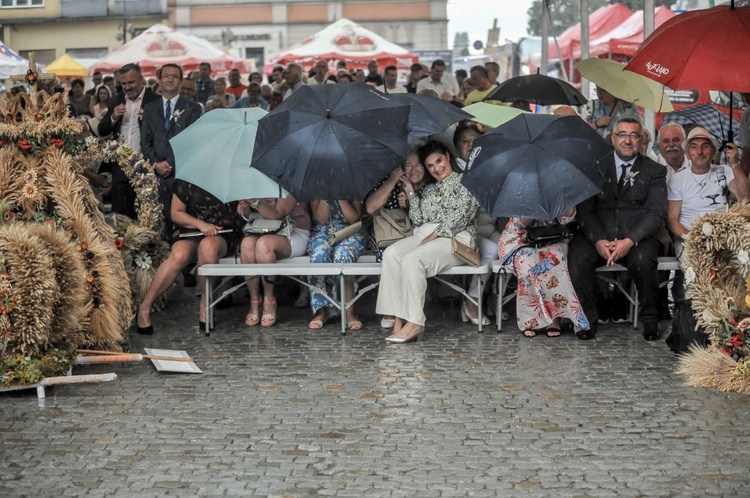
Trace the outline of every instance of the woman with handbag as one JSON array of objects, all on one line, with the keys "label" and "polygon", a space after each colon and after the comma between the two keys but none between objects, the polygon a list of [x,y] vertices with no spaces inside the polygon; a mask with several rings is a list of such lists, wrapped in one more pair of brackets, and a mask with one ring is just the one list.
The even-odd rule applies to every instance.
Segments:
[{"label": "woman with handbag", "polygon": [[[477,224],[477,231],[476,244],[482,262],[490,263],[497,258],[497,246],[502,228],[507,221],[507,217],[498,221],[504,224],[497,228],[498,219],[489,215],[484,208],[480,208]],[[463,171],[469,159],[474,140],[483,134],[473,122],[461,122],[457,127],[453,137],[453,142],[458,156],[456,161],[459,168]],[[475,325],[479,324],[478,306],[466,297],[461,304],[461,318],[463,322],[470,322]],[[472,277],[468,291],[469,296],[476,300],[482,299],[478,292],[480,280],[484,289],[492,273],[490,264],[487,272],[483,275],[476,275]],[[483,325],[490,325],[491,321],[483,314],[481,318]],[[509,319],[505,315],[503,319]]]},{"label": "woman with handbag", "polygon": [[[366,212],[373,217],[373,230],[370,235],[370,245],[376,257],[376,262],[381,262],[383,251],[386,247],[394,242],[394,238],[404,238],[412,234],[411,220],[408,216],[408,200],[404,189],[419,194],[424,186],[430,181],[434,181],[431,176],[426,174],[424,167],[419,161],[417,151],[418,147],[411,145],[407,153],[406,160],[403,166],[395,169],[389,176],[381,181],[368,195],[365,201]],[[395,316],[384,316],[381,322],[381,327],[388,329],[393,328]],[[402,221],[400,229],[388,230],[388,234],[382,233],[390,227],[399,226]]]},{"label": "woman with handbag", "polygon": [[[355,263],[367,245],[367,234],[360,221],[362,213],[362,203],[358,201],[339,200],[335,201],[320,200],[310,202],[313,218],[313,226],[308,248],[311,263]],[[337,282],[323,276],[312,276],[309,283],[316,288],[311,293],[311,305],[314,316],[308,327],[313,330],[322,328],[335,309],[324,295],[334,296],[339,292],[344,292],[348,301],[354,296],[354,276],[345,279],[345,289],[336,289]],[[346,327],[350,330],[359,330],[363,328],[362,322],[358,319],[353,306],[346,309]]]},{"label": "woman with handbag", "polygon": [[476,219],[479,207],[478,202],[461,183],[462,175],[452,169],[450,153],[445,145],[436,141],[431,141],[419,149],[419,158],[436,182],[425,186],[421,196],[406,186],[404,190],[409,203],[409,215],[415,226],[414,234],[391,245],[384,251],[380,284],[376,308],[378,314],[396,316],[393,335],[386,338],[386,342],[403,343],[415,340],[423,333],[425,324],[424,305],[427,279],[443,271],[464,263],[452,252],[452,238],[470,247],[474,247],[476,232]]},{"label": "woman with handbag", "polygon": [[[174,238],[169,256],[157,269],[147,292],[139,306],[136,317],[137,333],[150,335],[154,333],[150,318],[151,309],[156,299],[172,286],[182,269],[197,259],[196,269],[205,264],[215,264],[236,245],[237,239],[235,229],[235,203],[224,203],[203,189],[177,178],[172,186],[171,219],[178,228]],[[205,310],[204,301],[205,277],[199,277],[200,288],[199,325],[200,331],[205,329]]]},{"label": "woman with handbag", "polygon": [[[516,307],[517,323],[524,336],[530,338],[544,332],[549,337],[558,337],[561,333],[560,318],[571,319],[576,333],[591,328],[581,306],[571,281],[567,266],[568,241],[557,242],[539,247],[531,246],[527,234],[530,227],[546,226],[551,223],[524,218],[511,218],[501,236],[498,246],[499,255],[504,265],[512,264],[518,281]],[[576,212],[574,207],[559,216],[556,222],[564,226],[573,221]]]},{"label": "woman with handbag", "polygon": [[[237,211],[246,221],[240,249],[240,256],[242,264],[267,263],[274,263],[279,259],[305,255],[309,239],[311,224],[308,203],[298,203],[294,197],[288,196],[282,199],[272,198],[243,200],[239,202]],[[261,302],[259,278],[255,277],[247,278],[247,285],[250,297],[250,310],[245,319],[245,324],[249,326],[260,324],[264,327],[270,327],[276,323],[277,302],[274,293],[274,282],[265,277],[262,278],[263,285],[262,316],[260,309]]]}]

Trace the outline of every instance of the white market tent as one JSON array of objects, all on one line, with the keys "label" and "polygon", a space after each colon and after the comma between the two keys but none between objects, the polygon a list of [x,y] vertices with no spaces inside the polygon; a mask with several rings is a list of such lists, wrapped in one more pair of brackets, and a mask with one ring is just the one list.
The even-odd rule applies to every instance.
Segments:
[{"label": "white market tent", "polygon": [[309,37],[273,58],[264,66],[264,71],[269,73],[274,65],[284,65],[294,62],[301,64],[306,72],[312,68],[316,59],[324,59],[329,62],[329,66],[334,67],[336,61],[345,61],[348,68],[364,68],[370,60],[376,60],[381,71],[388,65],[393,65],[402,70],[408,70],[412,64],[418,62],[418,57],[407,50],[348,19],[342,18],[315,34]]},{"label": "white market tent", "polygon": [[91,73],[98,71],[105,73],[111,73],[129,63],[137,62],[140,66],[142,74],[149,77],[155,75],[157,69],[167,63],[177,64],[187,73],[198,68],[199,62],[210,62],[213,72],[226,72],[237,67],[242,72],[248,72],[249,68],[243,59],[237,58],[223,52],[206,41],[197,37],[178,32],[162,24],[155,24],[138,36],[95,63],[89,68]]}]

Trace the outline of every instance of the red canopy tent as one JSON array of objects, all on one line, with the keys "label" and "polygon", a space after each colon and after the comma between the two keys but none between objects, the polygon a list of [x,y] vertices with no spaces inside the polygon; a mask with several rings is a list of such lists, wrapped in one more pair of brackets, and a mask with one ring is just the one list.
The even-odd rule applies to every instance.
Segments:
[{"label": "red canopy tent", "polygon": [[[614,33],[609,42],[609,53],[624,54],[630,56],[634,55],[641,44],[644,40],[644,35],[643,18],[641,14],[638,29],[630,34],[626,34]],[[655,11],[654,28],[657,28],[669,19],[677,15],[664,5],[661,5]]]},{"label": "red canopy tent", "polygon": [[162,24],[156,24],[100,60],[90,67],[90,72],[99,71],[106,73],[111,73],[128,63],[138,62],[143,75],[149,77],[155,75],[157,69],[167,63],[171,63],[179,65],[185,73],[196,70],[200,62],[210,62],[213,72],[221,72],[236,68],[243,72],[248,72],[251,68],[244,60],[236,58],[221,51],[203,39],[178,32]]},{"label": "red canopy tent", "polygon": [[[633,12],[627,7],[620,3],[616,3],[601,8],[592,13],[589,17],[589,40],[601,38],[621,24],[631,16]],[[548,50],[549,60],[568,60],[580,58],[581,30],[581,26],[579,22],[565,31],[558,39],[558,44],[560,48],[560,54],[558,54],[554,42],[550,42]]]},{"label": "red canopy tent", "polygon": [[408,70],[412,64],[418,62],[418,57],[401,47],[364,28],[358,24],[347,19],[340,19],[319,32],[298,43],[269,61],[264,67],[264,72],[270,73],[274,65],[284,65],[294,62],[301,64],[306,72],[310,70],[317,59],[324,59],[328,61],[330,67],[335,67],[335,61],[345,61],[349,69],[365,68],[370,60],[377,60],[380,72],[388,65],[394,65],[400,70]]}]

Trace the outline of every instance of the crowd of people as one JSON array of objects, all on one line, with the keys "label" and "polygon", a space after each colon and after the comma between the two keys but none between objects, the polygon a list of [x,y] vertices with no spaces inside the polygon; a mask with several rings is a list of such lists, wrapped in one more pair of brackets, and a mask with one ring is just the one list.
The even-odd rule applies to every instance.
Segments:
[{"label": "crowd of people", "polygon": [[[427,279],[449,268],[463,264],[451,249],[452,238],[479,251],[482,261],[502,260],[514,268],[517,279],[516,322],[524,337],[557,337],[567,328],[583,340],[595,337],[600,323],[609,319],[597,297],[596,267],[621,263],[638,290],[644,339],[660,338],[659,320],[666,302],[657,270],[658,256],[674,254],[685,262],[684,238],[699,215],[750,199],[747,158],[742,161],[736,144],[722,144],[702,126],[688,129],[672,123],[662,126],[656,135],[659,155],[646,145],[651,140],[636,107],[597,87],[596,97],[580,114],[596,132],[612,144],[613,152],[598,160],[606,176],[601,192],[578,206],[570,206],[558,219],[494,218],[482,208],[460,181],[474,141],[486,131],[478,122],[461,121],[448,130],[450,141],[431,139],[412,143],[402,166],[383,179],[365,199],[298,202],[291,196],[281,199],[247,199],[226,205],[196,185],[175,179],[175,159],[169,140],[212,109],[254,107],[272,109],[304,85],[364,82],[386,93],[423,93],[461,106],[484,100],[497,85],[498,66],[491,62],[454,75],[445,72],[445,63],[438,59],[428,68],[420,64],[412,65],[406,85],[399,85],[395,66],[381,68],[372,60],[366,72],[318,60],[307,75],[299,63],[275,67],[267,79],[259,73],[251,73],[245,85],[237,69],[214,79],[210,65],[205,63],[187,77],[179,66],[168,64],[160,68],[154,81],[146,81],[136,63],[123,66],[113,78],[94,74],[94,87],[85,93],[83,80],[73,80],[69,97],[71,115],[85,116],[92,131],[100,137],[120,138],[153,163],[160,182],[159,197],[165,208],[166,237],[172,244],[171,255],[158,269],[145,299],[137,309],[137,332],[152,335],[151,304],[183,273],[188,283],[187,267],[217,262],[226,254],[237,253],[243,263],[274,263],[279,259],[308,255],[311,262],[355,262],[365,251],[373,251],[383,267],[376,307],[382,329],[393,330],[387,341],[400,344],[417,339],[424,331]],[[277,323],[276,280],[256,277],[246,280],[250,303],[245,325],[270,327]],[[309,329],[321,329],[336,311],[326,297],[340,292],[353,297],[355,282],[349,279],[342,290],[324,276],[311,278]],[[385,210],[404,212],[414,226],[412,234],[384,248],[379,245],[370,222]],[[528,227],[576,221],[577,228],[571,240],[536,248],[524,243]],[[112,164],[112,211],[135,218],[136,197],[124,172]],[[465,321],[490,323],[470,298],[463,300],[457,314]],[[475,301],[483,299],[478,291],[490,277],[490,272],[473,279],[467,293]],[[365,327],[352,305],[345,311],[347,329],[358,330]],[[278,221],[276,231],[254,233],[251,226],[257,219]],[[204,296],[200,297],[199,326],[205,326]],[[684,297],[678,278],[672,291],[676,300]],[[571,107],[560,107],[556,114],[579,114]]]}]

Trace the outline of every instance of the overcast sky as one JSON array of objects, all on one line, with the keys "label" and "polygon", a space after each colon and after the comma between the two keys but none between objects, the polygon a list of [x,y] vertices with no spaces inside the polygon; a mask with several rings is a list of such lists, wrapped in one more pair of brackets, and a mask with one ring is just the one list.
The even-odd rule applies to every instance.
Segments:
[{"label": "overcast sky", "polygon": [[498,25],[501,29],[500,34],[500,42],[508,38],[514,41],[521,37],[526,35],[527,17],[527,11],[533,0],[448,0],[448,8],[449,30],[448,45],[452,46],[454,38],[456,32],[465,31],[469,33],[470,44],[477,40],[481,40],[483,44],[487,41],[487,30],[491,28],[494,17],[498,19]]}]

